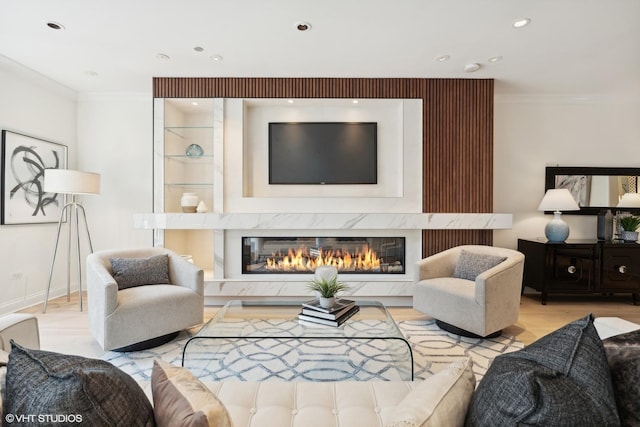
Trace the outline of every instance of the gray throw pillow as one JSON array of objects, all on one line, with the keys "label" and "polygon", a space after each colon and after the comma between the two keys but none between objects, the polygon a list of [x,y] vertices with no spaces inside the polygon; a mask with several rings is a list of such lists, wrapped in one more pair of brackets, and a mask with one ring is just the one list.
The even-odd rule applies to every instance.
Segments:
[{"label": "gray throw pillow", "polygon": [[613,385],[619,416],[623,426],[640,426],[640,329],[608,338],[603,341],[608,363],[610,368]]},{"label": "gray throw pillow", "polygon": [[552,427],[557,426],[620,426],[609,369],[603,345],[593,324],[593,317],[588,315],[549,334],[521,350],[496,357],[480,382],[472,399],[466,422],[466,426],[510,426],[519,425]]},{"label": "gray throw pillow", "polygon": [[169,284],[168,255],[162,254],[144,258],[114,258],[110,259],[114,278],[120,290],[133,287],[151,284]]},{"label": "gray throw pillow", "polygon": [[493,255],[476,253],[462,250],[457,261],[454,271],[453,277],[475,281],[476,277],[480,274],[484,272],[506,260],[506,257],[502,257]]},{"label": "gray throw pillow", "polygon": [[[34,419],[19,426],[59,425],[114,426],[155,426],[153,409],[146,395],[132,377],[105,361],[77,356],[24,348],[12,341],[12,350],[10,354],[6,377],[6,396],[3,409],[5,414],[20,414],[35,415]],[[54,420],[39,419],[37,415],[48,415],[58,417]]]}]

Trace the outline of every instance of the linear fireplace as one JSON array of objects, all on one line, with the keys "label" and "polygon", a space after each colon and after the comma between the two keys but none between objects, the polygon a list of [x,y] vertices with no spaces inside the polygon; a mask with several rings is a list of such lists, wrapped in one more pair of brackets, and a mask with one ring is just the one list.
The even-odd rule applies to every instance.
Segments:
[{"label": "linear fireplace", "polygon": [[242,274],[275,274],[279,273],[306,274],[313,272],[317,266],[326,265],[334,265],[339,272],[357,274],[361,273],[370,274],[405,274],[405,237],[242,237]]}]

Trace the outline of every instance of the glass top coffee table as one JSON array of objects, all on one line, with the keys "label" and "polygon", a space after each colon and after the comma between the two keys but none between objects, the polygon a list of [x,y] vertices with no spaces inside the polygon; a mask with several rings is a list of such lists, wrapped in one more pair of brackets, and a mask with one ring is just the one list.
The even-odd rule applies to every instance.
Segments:
[{"label": "glass top coffee table", "polygon": [[188,340],[184,347],[182,364],[199,378],[217,381],[233,379],[262,381],[271,379],[309,381],[367,380],[413,380],[413,356],[411,346],[383,304],[376,301],[357,301],[360,310],[339,327],[319,325],[304,325],[298,322],[297,317],[301,310],[302,301],[262,302],[234,300],[226,303],[214,317],[203,326],[199,332]]}]

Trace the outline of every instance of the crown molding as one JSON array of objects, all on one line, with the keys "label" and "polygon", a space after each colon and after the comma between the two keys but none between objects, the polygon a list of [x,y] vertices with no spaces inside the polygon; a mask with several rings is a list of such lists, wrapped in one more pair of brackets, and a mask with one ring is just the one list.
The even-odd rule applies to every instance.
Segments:
[{"label": "crown molding", "polygon": [[71,99],[77,99],[78,92],[64,85],[13,60],[1,54],[0,55],[0,70],[4,70],[18,77],[44,88]]}]

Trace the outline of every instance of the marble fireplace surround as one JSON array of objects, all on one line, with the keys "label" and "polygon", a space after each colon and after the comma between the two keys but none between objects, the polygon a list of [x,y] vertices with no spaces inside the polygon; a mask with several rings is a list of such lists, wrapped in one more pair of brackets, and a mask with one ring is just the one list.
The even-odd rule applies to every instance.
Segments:
[{"label": "marble fireplace surround", "polygon": [[[205,266],[205,303],[216,305],[231,299],[271,298],[298,299],[312,296],[305,287],[311,274],[242,274],[241,245],[243,236],[359,237],[405,237],[405,274],[341,274],[339,278],[351,287],[347,294],[356,298],[381,300],[393,305],[410,305],[414,278],[414,265],[422,256],[422,230],[487,230],[512,228],[512,215],[496,213],[422,213],[422,101],[413,99],[381,99],[363,100],[355,107],[350,100],[304,99],[290,106],[284,99],[229,99],[213,98],[213,189],[212,212],[195,214],[165,213],[161,177],[156,175],[154,187],[154,213],[134,214],[134,227],[154,230],[154,245],[164,246],[164,230],[208,231],[212,241],[208,249],[202,251],[210,264]],[[285,193],[280,186],[265,186],[266,160],[264,135],[261,131],[269,121],[338,121],[345,119],[356,121],[375,121],[379,123],[378,148],[383,155],[379,157],[379,184],[372,186],[287,186]],[[161,146],[163,119],[162,99],[155,99],[154,104],[154,150]]]},{"label": "marble fireplace surround", "polygon": [[214,230],[214,271],[206,275],[205,292],[207,304],[219,304],[229,299],[273,297],[286,299],[310,296],[305,285],[311,274],[282,274],[256,275],[241,273],[241,238],[249,235],[255,237],[277,235],[300,236],[350,236],[405,237],[405,260],[406,270],[404,274],[341,274],[339,278],[351,287],[346,294],[354,297],[379,299],[394,305],[409,305],[411,301],[415,264],[421,257],[421,229],[507,229],[512,227],[512,215],[496,213],[264,213],[215,213],[193,214],[170,213],[166,214],[137,214],[134,218],[135,228],[155,229]]}]

